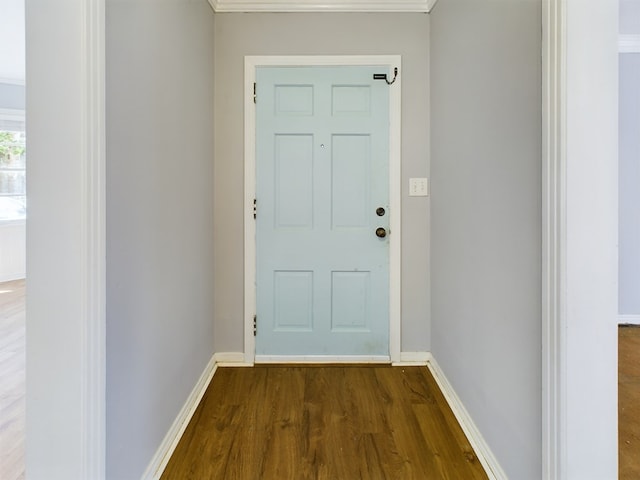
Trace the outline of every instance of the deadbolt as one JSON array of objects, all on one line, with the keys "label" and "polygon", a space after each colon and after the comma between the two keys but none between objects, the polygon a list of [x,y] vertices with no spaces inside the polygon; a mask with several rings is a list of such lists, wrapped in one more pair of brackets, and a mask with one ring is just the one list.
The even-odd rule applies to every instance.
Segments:
[{"label": "deadbolt", "polygon": [[375,232],[378,238],[385,238],[387,234],[386,230],[382,227],[378,227]]},{"label": "deadbolt", "polygon": [[384,208],[382,207],[378,207],[376,210],[376,214],[381,217],[382,216],[384,216],[386,212]]}]

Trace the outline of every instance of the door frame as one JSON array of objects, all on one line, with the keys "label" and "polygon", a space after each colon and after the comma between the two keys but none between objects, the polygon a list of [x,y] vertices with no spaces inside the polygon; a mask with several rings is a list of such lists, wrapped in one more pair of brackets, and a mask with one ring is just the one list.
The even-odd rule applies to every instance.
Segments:
[{"label": "door frame", "polygon": [[[26,33],[26,102],[28,167],[27,265],[26,308],[27,318],[26,341],[26,470],[30,478],[87,479],[105,479],[106,441],[106,174],[105,87],[106,83],[105,42],[105,0],[81,0],[61,2],[55,5],[43,0],[30,0],[25,5]],[[55,66],[50,63],[53,55],[58,56]]]},{"label": "door frame", "polygon": [[617,410],[617,152],[618,147],[617,112],[618,73],[617,68],[618,2],[583,2],[579,0],[542,0],[543,45],[542,238],[542,477],[551,480],[571,478],[617,478],[618,461]]},{"label": "door frame", "polygon": [[[256,225],[254,217],[254,201],[256,193],[256,160],[255,156],[256,134],[256,120],[254,98],[254,85],[257,67],[296,66],[304,67],[319,66],[381,66],[381,72],[393,76],[393,69],[397,66],[399,74],[394,84],[389,87],[389,210],[390,214],[389,259],[389,359],[390,363],[400,362],[401,338],[401,127],[401,90],[402,80],[401,55],[361,55],[357,56],[245,56],[244,85],[244,267],[244,362],[252,365],[255,361],[254,316],[256,312]],[[313,362],[349,362],[354,360],[348,357],[324,356],[312,358]]]}]

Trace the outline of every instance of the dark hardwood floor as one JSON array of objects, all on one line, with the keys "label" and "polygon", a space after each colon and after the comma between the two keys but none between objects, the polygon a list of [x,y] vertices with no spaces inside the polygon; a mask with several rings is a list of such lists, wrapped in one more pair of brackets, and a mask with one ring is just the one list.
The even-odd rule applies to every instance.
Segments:
[{"label": "dark hardwood floor", "polygon": [[[249,369],[219,369],[165,471],[162,479],[246,479],[411,478],[466,479],[487,478],[427,369],[422,367],[256,367]],[[0,283],[0,480],[24,480],[25,313],[24,308],[25,281]],[[619,442],[620,480],[640,479],[640,326],[619,327]]]},{"label": "dark hardwood floor", "polygon": [[179,479],[297,480],[306,479],[483,479],[487,476],[430,373],[426,367],[344,366],[258,366],[254,368],[219,368],[162,476],[162,480]]},{"label": "dark hardwood floor", "polygon": [[619,479],[624,480],[640,479],[640,326],[619,326],[619,360],[618,365],[619,377],[618,381],[619,417]]},{"label": "dark hardwood floor", "polygon": [[25,478],[24,455],[25,431],[25,310],[24,306],[25,292],[25,280],[0,283],[0,480],[16,480]]}]

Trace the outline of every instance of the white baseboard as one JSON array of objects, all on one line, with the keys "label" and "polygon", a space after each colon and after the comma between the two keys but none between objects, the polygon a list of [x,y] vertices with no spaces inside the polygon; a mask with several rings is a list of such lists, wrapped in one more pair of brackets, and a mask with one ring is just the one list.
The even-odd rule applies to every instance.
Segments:
[{"label": "white baseboard", "polygon": [[218,352],[214,356],[217,366],[224,367],[230,366],[237,367],[252,366],[252,364],[245,362],[245,358],[244,353],[240,352]]},{"label": "white baseboard", "polygon": [[0,283],[8,282],[12,281],[25,279],[26,275],[25,276],[25,272],[20,272],[16,273],[13,273],[0,275]]},{"label": "white baseboard", "polygon": [[429,358],[427,365],[454,414],[464,432],[490,480],[508,480],[507,476],[495,457],[467,411],[443,372],[432,355],[428,353]]},{"label": "white baseboard", "polygon": [[640,315],[625,315],[622,314],[618,315],[618,324],[621,325],[627,325],[625,324],[634,325],[640,325]]},{"label": "white baseboard", "polygon": [[426,366],[432,355],[428,352],[400,352],[400,362],[394,362],[392,366]]},{"label": "white baseboard", "polygon": [[274,363],[301,364],[318,364],[327,363],[331,364],[342,363],[362,364],[366,363],[377,364],[390,364],[390,357],[382,355],[318,355],[255,355],[255,363],[265,364]]},{"label": "white baseboard", "polygon": [[217,368],[216,359],[215,354],[208,363],[199,379],[173,423],[148,466],[141,480],[155,480],[159,479],[194,413],[213,377]]}]

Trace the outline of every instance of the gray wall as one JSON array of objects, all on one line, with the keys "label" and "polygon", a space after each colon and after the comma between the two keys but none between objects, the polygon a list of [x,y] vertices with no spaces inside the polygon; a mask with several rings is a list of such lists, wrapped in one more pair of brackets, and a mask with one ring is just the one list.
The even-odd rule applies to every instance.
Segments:
[{"label": "gray wall", "polygon": [[640,0],[620,0],[619,7],[619,32],[622,34],[636,34],[640,33]]},{"label": "gray wall", "polygon": [[214,32],[213,13],[206,0],[108,0],[106,13],[107,61],[107,477],[114,480],[140,478],[213,353],[213,90]]},{"label": "gray wall", "polygon": [[[618,313],[622,315],[640,315],[640,216],[638,212],[640,205],[640,190],[637,186],[640,182],[640,140],[637,134],[640,123],[640,54],[632,53],[625,53],[619,55],[619,284]],[[621,34],[640,34],[640,0],[620,0],[619,29]],[[619,320],[624,323],[625,318]]]},{"label": "gray wall", "polygon": [[640,206],[640,141],[638,134],[640,123],[640,54],[621,54],[619,58],[619,99],[619,227],[619,313],[623,315],[640,315],[640,217],[638,213]]},{"label": "gray wall", "polygon": [[541,177],[541,6],[539,1],[463,0],[440,0],[431,14],[432,230],[432,352],[510,479],[541,479]]},{"label": "gray wall", "polygon": [[429,130],[428,79],[428,56],[429,16],[424,14],[219,14],[215,15],[216,33],[215,112],[216,116],[215,175],[215,224],[217,233],[214,244],[216,271],[215,275],[216,351],[243,351],[243,101],[244,55],[381,54],[401,54],[403,58],[402,153],[403,203],[402,208],[403,248],[402,351],[422,351],[430,349],[429,292],[429,229],[428,198],[407,197],[408,178],[427,176],[429,169],[428,134]]}]

